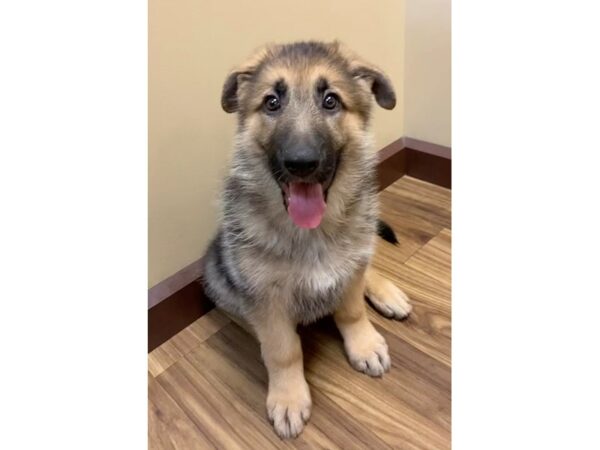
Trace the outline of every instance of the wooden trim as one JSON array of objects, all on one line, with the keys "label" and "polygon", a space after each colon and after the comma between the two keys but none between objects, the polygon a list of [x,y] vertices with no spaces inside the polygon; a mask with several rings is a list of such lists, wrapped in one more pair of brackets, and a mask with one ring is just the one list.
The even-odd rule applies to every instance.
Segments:
[{"label": "wooden trim", "polygon": [[148,294],[148,309],[152,308],[161,302],[186,286],[195,280],[199,279],[202,273],[203,258],[200,258],[166,279],[149,289]]},{"label": "wooden trim", "polygon": [[407,169],[406,174],[415,178],[450,189],[451,189],[451,160],[447,158],[409,148],[405,148],[407,162],[406,163]]},{"label": "wooden trim", "polygon": [[420,140],[407,137],[403,137],[403,143],[405,148],[409,148],[416,151],[433,155],[447,159],[451,160],[451,147],[448,147]]},{"label": "wooden trim", "polygon": [[[149,352],[189,325],[214,307],[211,301],[206,297],[201,284],[203,258],[202,257],[148,290],[148,348]],[[379,190],[382,190],[406,174],[447,188],[451,188],[451,148],[406,137],[402,137],[382,149],[378,153],[377,173],[379,184]]]},{"label": "wooden trim", "polygon": [[446,188],[451,188],[451,148],[444,146],[408,137],[402,137],[403,150],[405,161],[403,162],[405,174]]},{"label": "wooden trim", "polygon": [[212,309],[215,305],[206,297],[200,280],[196,279],[179,290],[153,307],[148,310],[148,352],[162,344],[180,331]]},{"label": "wooden trim", "polygon": [[406,161],[407,152],[405,150],[403,137],[382,148],[378,153],[377,177],[378,179],[380,191],[384,189],[406,174],[407,168]]},{"label": "wooden trim", "polygon": [[378,162],[378,170],[383,163],[388,161],[391,158],[404,149],[405,145],[404,144],[404,138],[400,138],[386,146],[377,152]]}]

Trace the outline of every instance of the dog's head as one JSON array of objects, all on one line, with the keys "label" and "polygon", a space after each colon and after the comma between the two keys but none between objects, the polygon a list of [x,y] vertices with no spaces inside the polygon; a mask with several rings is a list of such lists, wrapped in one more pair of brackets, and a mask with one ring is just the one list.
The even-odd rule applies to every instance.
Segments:
[{"label": "dog's head", "polygon": [[380,107],[393,109],[397,100],[389,79],[378,69],[352,54],[338,43],[301,42],[293,44],[270,46],[263,49],[229,75],[224,84],[221,101],[223,109],[228,113],[238,112],[241,132],[246,142],[250,142],[268,166],[282,193],[285,207],[295,224],[303,228],[314,228],[319,225],[325,211],[328,190],[334,180],[341,155],[364,137],[368,124],[373,96]]}]

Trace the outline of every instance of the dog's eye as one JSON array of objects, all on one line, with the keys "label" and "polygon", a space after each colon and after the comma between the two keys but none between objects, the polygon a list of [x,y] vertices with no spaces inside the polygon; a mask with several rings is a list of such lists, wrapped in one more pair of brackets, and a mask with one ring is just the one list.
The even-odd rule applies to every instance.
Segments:
[{"label": "dog's eye", "polygon": [[265,98],[264,103],[266,110],[272,112],[277,111],[281,106],[280,101],[277,97],[273,95],[270,95]]},{"label": "dog's eye", "polygon": [[339,102],[338,98],[333,94],[329,94],[324,97],[323,102],[323,108],[330,110],[334,109],[338,106]]}]

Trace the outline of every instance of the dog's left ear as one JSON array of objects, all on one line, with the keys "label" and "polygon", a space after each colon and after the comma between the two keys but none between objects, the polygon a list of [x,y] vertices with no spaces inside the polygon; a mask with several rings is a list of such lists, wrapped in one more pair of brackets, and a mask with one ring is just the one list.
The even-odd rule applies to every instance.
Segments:
[{"label": "dog's left ear", "polygon": [[370,88],[378,104],[383,108],[390,110],[394,108],[396,104],[396,95],[390,80],[383,72],[378,69],[364,65],[360,65],[352,69],[352,75],[356,78],[365,80],[370,86]]}]

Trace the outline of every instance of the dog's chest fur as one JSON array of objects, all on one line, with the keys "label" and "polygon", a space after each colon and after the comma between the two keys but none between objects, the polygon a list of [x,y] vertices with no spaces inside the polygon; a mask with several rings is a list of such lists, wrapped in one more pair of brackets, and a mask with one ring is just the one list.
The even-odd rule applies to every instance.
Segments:
[{"label": "dog's chest fur", "polygon": [[376,235],[377,201],[372,158],[366,155],[360,164],[347,164],[360,169],[353,172],[343,166],[329,194],[327,209],[320,227],[312,230],[300,229],[291,221],[283,205],[278,186],[262,165],[250,165],[251,161],[238,155],[226,183],[222,200],[223,214],[220,229],[206,255],[205,278],[208,294],[223,309],[242,316],[275,306],[285,308],[292,319],[299,323],[309,323],[335,310],[353,275],[367,264],[373,252]]},{"label": "dog's chest fur", "polygon": [[[318,233],[306,232],[307,237],[289,247],[289,256],[265,253],[261,254],[250,251],[242,258],[240,270],[254,280],[253,289],[260,298],[285,305],[291,316],[299,323],[310,323],[332,312],[336,309],[349,281],[356,272],[366,264],[372,253],[374,235],[356,233],[352,236],[347,235],[334,241]],[[246,250],[240,250],[243,255]]]}]

